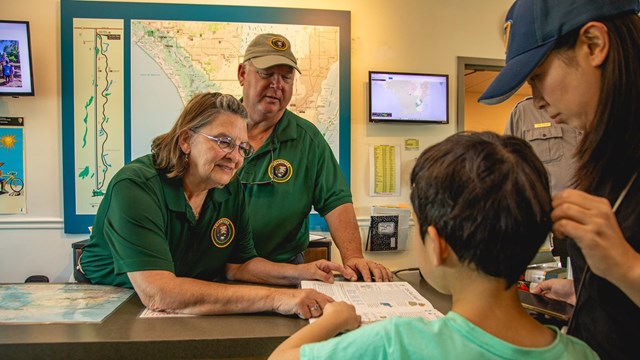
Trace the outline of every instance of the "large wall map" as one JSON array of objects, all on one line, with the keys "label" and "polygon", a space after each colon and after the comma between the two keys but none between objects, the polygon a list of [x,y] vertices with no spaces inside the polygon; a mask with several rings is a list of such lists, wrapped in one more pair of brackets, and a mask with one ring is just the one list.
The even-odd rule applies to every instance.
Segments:
[{"label": "large wall map", "polygon": [[195,94],[207,91],[217,91],[231,94],[239,98],[242,90],[237,81],[237,69],[247,45],[258,33],[271,32],[283,34],[291,40],[302,74],[296,77],[290,109],[314,123],[328,140],[348,180],[350,167],[350,97],[349,13],[341,11],[202,5],[104,2],[61,0],[64,183],[65,233],[87,233],[111,177],[126,163],[149,152],[152,139],[170,128],[186,102]]},{"label": "large wall map", "polygon": [[[328,140],[337,157],[339,153],[339,27],[292,25],[275,25],[216,22],[131,20],[131,72],[132,104],[132,159],[148,153],[153,136],[166,131],[172,125],[184,105],[197,93],[209,91],[228,93],[240,98],[242,89],[238,84],[237,75],[238,64],[242,62],[244,50],[256,35],[266,32],[274,32],[285,35],[292,43],[302,74],[296,77],[290,109],[315,123]],[[146,117],[155,118],[153,122],[136,120]],[[151,93],[159,95],[152,98]]]}]

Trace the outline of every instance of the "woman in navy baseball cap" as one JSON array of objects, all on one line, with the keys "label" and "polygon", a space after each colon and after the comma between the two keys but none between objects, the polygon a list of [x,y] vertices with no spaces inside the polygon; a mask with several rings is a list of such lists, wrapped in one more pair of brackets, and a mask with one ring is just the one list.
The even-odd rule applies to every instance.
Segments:
[{"label": "woman in navy baseball cap", "polygon": [[568,333],[584,340],[603,358],[637,359],[637,342],[640,337],[640,205],[640,179],[636,179],[640,166],[640,35],[639,0],[517,0],[508,12],[505,25],[505,39],[507,46],[506,65],[478,102],[495,105],[507,99],[526,81],[531,85],[535,105],[548,113],[553,121],[584,130],[585,134],[575,154],[578,164],[575,179],[576,190],[566,190],[554,196],[552,218],[555,235],[569,238],[569,252],[575,280],[556,280],[542,282],[536,289],[538,293],[576,303]]}]

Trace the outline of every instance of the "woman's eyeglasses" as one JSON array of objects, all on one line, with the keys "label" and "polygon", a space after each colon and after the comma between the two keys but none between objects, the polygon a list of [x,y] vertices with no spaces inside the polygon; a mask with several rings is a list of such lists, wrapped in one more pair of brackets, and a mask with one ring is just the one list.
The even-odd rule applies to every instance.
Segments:
[{"label": "woman's eyeglasses", "polygon": [[227,136],[223,137],[216,137],[210,136],[201,132],[192,130],[193,132],[201,135],[217,143],[217,144],[222,151],[229,153],[233,151],[237,147],[239,152],[243,157],[247,157],[252,155],[254,151],[251,145],[247,142],[243,142],[236,144],[232,138]]}]

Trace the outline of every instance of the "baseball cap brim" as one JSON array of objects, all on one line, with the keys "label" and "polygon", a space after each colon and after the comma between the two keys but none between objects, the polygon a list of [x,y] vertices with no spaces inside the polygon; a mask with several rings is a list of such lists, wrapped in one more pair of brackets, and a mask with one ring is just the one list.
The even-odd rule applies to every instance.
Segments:
[{"label": "baseball cap brim", "polygon": [[493,105],[501,103],[509,98],[524,84],[531,74],[542,62],[555,45],[555,41],[551,41],[547,43],[530,50],[511,59],[507,63],[494,80],[479,98],[478,102],[487,105]]},{"label": "baseball cap brim", "polygon": [[292,67],[298,71],[301,75],[301,72],[295,63],[285,57],[277,55],[265,55],[267,56],[256,57],[250,59],[254,66],[259,69],[265,69],[273,66],[280,65],[287,65]]}]

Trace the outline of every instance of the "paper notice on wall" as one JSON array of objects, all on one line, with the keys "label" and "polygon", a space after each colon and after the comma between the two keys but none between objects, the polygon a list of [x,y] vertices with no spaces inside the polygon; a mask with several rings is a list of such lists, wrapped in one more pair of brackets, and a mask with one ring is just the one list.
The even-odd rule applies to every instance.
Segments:
[{"label": "paper notice on wall", "polygon": [[417,139],[405,139],[404,146],[406,151],[419,151],[419,140]]},{"label": "paper notice on wall", "polygon": [[400,146],[392,145],[370,145],[370,187],[369,196],[400,196]]}]

